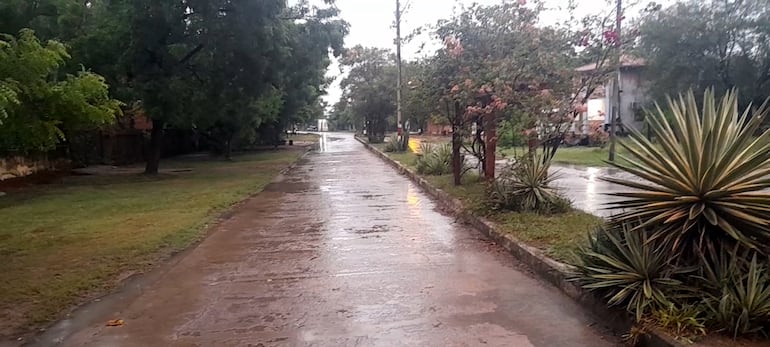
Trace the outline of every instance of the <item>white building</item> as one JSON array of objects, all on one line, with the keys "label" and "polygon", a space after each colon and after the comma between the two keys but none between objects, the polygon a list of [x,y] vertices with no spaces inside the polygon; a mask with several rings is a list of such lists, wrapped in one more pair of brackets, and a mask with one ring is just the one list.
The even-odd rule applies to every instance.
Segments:
[{"label": "white building", "polygon": [[[631,128],[642,131],[644,126],[644,117],[642,108],[649,100],[642,85],[646,63],[640,59],[624,56],[621,69],[621,92],[620,119],[619,123],[621,132]],[[582,131],[585,135],[592,125],[600,122],[604,125],[605,129],[609,129],[611,117],[607,116],[612,114],[617,103],[617,98],[614,85],[616,80],[616,74],[611,74],[608,81],[596,89],[584,107],[585,111],[579,117],[576,123],[582,127]],[[590,73],[595,70],[595,63],[577,68],[577,72]]]}]

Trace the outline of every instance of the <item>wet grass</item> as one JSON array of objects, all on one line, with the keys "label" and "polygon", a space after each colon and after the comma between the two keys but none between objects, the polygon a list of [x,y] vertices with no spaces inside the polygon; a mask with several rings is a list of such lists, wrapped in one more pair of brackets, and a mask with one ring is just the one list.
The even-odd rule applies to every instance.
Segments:
[{"label": "wet grass", "polygon": [[[418,155],[410,151],[406,151],[404,152],[386,152],[385,154],[396,161],[410,168],[415,168],[418,156]],[[387,145],[386,143],[380,143],[378,144],[372,144],[372,146],[378,149],[383,152],[385,152],[384,150]]]},{"label": "wet grass", "polygon": [[415,168],[416,166],[418,156],[412,152],[406,151],[408,152],[392,153],[388,153],[388,155],[395,160],[410,168]]},{"label": "wet grass", "polygon": [[601,224],[603,219],[576,209],[568,213],[549,216],[527,213],[518,213],[508,212],[493,215],[489,217],[496,222],[505,230],[530,245],[545,251],[547,255],[557,260],[568,263],[574,263],[574,253],[580,245],[586,242],[589,232]]},{"label": "wet grass", "polygon": [[286,140],[292,140],[296,142],[316,142],[320,139],[320,135],[311,133],[299,133],[295,135],[290,135],[286,136]]},{"label": "wet grass", "polygon": [[231,161],[214,160],[207,157],[167,160],[162,163],[162,168],[185,169],[155,177],[138,175],[69,177],[57,184],[29,188],[0,198],[0,298],[0,337],[21,333],[56,319],[71,306],[114,287],[122,277],[147,270],[170,255],[187,247],[202,237],[206,224],[231,205],[262,189],[284,168],[300,156],[300,149],[238,155]]},{"label": "wet grass", "polygon": [[485,182],[474,175],[467,175],[463,180],[463,185],[454,187],[452,175],[427,177],[425,178],[435,186],[460,199],[466,207],[477,214],[483,215],[498,224],[503,230],[512,234],[524,242],[545,251],[548,256],[571,264],[574,250],[587,239],[588,233],[602,222],[602,218],[580,211],[574,210],[568,213],[548,216],[531,213],[505,212],[492,211],[485,205],[486,187]]},{"label": "wet grass", "polygon": [[[592,167],[609,167],[610,165],[605,162],[608,159],[609,151],[608,147],[601,148],[599,147],[563,147],[558,149],[553,159],[553,163],[561,164],[576,165]],[[527,148],[507,148],[498,151],[498,157],[513,157],[526,153]],[[618,145],[617,150],[617,154],[627,156],[627,151]],[[621,158],[617,157],[617,160],[622,163],[626,161]]]}]

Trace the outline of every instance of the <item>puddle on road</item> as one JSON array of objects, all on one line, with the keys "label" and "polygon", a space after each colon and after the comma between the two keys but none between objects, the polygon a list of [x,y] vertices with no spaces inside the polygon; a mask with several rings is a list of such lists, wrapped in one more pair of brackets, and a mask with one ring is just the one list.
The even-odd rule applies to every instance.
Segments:
[{"label": "puddle on road", "polygon": [[353,230],[354,233],[359,234],[363,234],[384,233],[389,231],[389,230],[387,225],[376,225],[368,229],[359,229]]}]

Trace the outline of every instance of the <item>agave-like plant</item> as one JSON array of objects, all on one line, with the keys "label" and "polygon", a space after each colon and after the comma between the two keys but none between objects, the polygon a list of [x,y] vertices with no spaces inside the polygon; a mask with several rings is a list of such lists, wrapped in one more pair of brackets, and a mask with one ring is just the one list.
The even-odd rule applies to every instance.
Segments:
[{"label": "agave-like plant", "polygon": [[670,119],[658,104],[656,112],[648,112],[647,118],[650,129],[657,140],[655,144],[637,131],[631,130],[630,143],[619,142],[630,154],[625,163],[608,163],[619,169],[637,176],[640,180],[603,177],[605,181],[636,189],[633,191],[613,194],[627,199],[610,204],[610,208],[619,208],[624,211],[613,218],[622,221],[643,221],[636,229],[653,228],[651,239],[664,239],[675,252],[689,251],[692,255],[707,242],[717,244],[721,241],[736,242],[750,248],[767,250],[770,240],[770,194],[762,190],[770,188],[770,131],[758,132],[767,112],[767,103],[756,109],[750,107],[739,113],[736,92],[728,92],[718,103],[712,91],[706,91],[701,111],[692,92],[668,102]]},{"label": "agave-like plant", "polygon": [[543,160],[539,157],[524,155],[495,181],[490,192],[490,199],[495,208],[515,210],[526,212],[535,212],[548,214],[567,212],[571,207],[571,203],[561,195],[554,183],[557,177],[550,169],[550,160]]},{"label": "agave-like plant", "polygon": [[707,307],[711,312],[718,327],[732,332],[735,336],[762,332],[770,323],[770,271],[766,265],[767,259],[759,261],[756,252],[743,270],[732,273],[726,277],[730,280],[716,296],[707,296],[703,299]]},{"label": "agave-like plant", "polygon": [[665,307],[671,304],[670,299],[676,297],[676,293],[685,291],[686,287],[676,278],[680,275],[695,270],[691,268],[677,268],[670,265],[671,255],[660,250],[659,246],[649,240],[647,233],[634,230],[638,223],[625,222],[611,222],[601,227],[589,237],[589,242],[576,252],[577,262],[577,272],[574,279],[580,282],[584,288],[604,294],[610,305],[625,305],[627,310],[635,315],[638,322],[652,310]]},{"label": "agave-like plant", "polygon": [[386,143],[384,149],[385,152],[398,152],[399,150],[399,137],[396,135],[392,135]]},{"label": "agave-like plant", "polygon": [[419,174],[436,175],[442,175],[451,172],[451,158],[452,154],[451,145],[447,144],[434,146],[422,144],[421,149],[422,153],[417,162],[416,168]]}]

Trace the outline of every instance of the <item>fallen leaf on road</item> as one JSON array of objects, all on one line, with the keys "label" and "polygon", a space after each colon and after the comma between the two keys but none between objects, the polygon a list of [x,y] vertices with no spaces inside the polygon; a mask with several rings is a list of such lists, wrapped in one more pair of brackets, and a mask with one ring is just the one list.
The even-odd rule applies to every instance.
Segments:
[{"label": "fallen leaf on road", "polygon": [[124,320],[120,319],[116,319],[114,320],[109,320],[106,324],[106,326],[113,327],[123,326],[125,324]]}]

